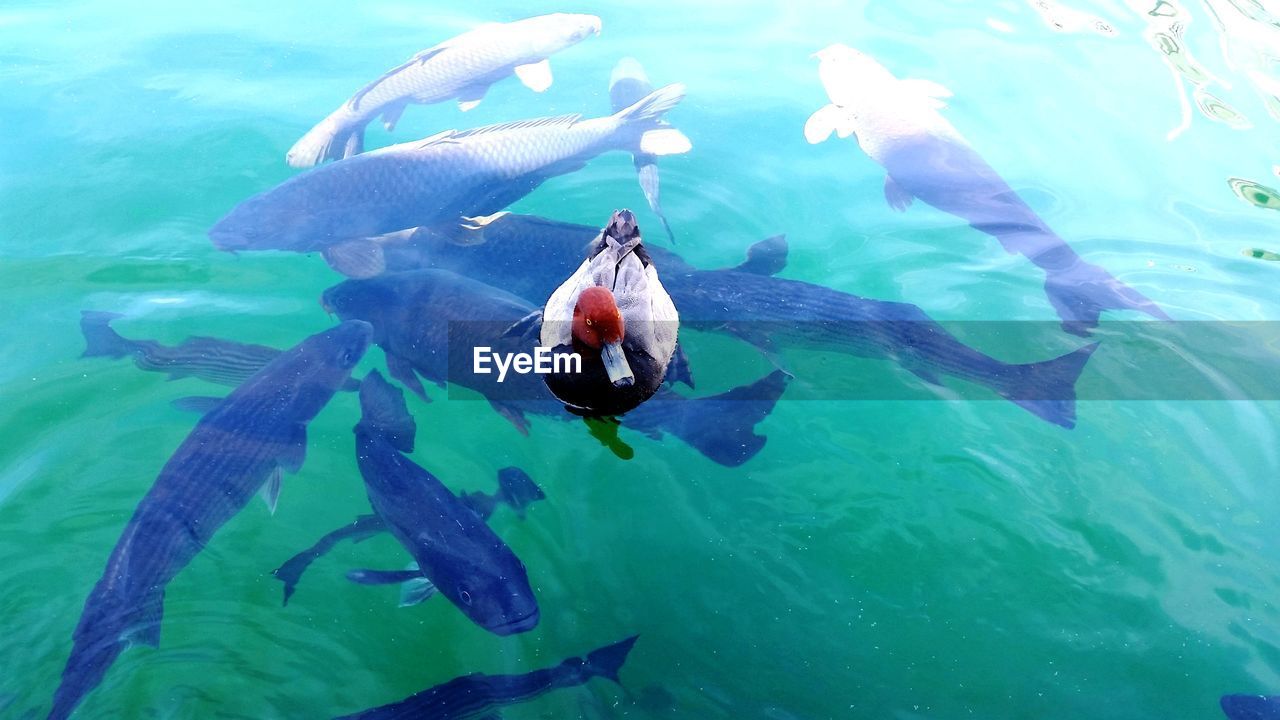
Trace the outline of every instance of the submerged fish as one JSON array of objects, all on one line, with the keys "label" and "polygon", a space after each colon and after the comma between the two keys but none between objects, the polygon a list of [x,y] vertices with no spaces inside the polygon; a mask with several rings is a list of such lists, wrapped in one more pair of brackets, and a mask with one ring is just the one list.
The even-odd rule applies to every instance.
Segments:
[{"label": "submerged fish", "polygon": [[[509,373],[503,382],[496,373],[472,373],[474,349],[487,346],[496,357],[532,353],[538,331],[536,324],[524,334],[507,331],[533,315],[534,304],[491,286],[447,271],[428,270],[389,274],[366,280],[349,280],[324,291],[323,304],[342,318],[365,319],[375,326],[375,341],[384,351],[390,375],[425,398],[420,376],[441,385],[451,382],[482,394],[493,408],[525,434],[529,431],[526,413],[566,420],[575,419],[552,394],[539,375]],[[786,386],[786,374],[777,371],[748,386],[715,396],[687,400],[665,388],[622,420],[622,424],[652,437],[673,434],[716,462],[736,467],[755,455],[766,441],[752,430],[769,413]]]},{"label": "submerged fish", "polygon": [[[359,542],[387,531],[387,526],[379,515],[361,515],[352,522],[326,534],[310,547],[290,558],[271,574],[284,583],[283,604],[287,605],[303,574],[313,562],[329,552],[339,542],[346,540]],[[546,498],[542,491],[525,472],[515,467],[507,467],[498,472],[498,488],[494,493],[468,492],[459,495],[459,500],[482,520],[487,521],[499,504],[508,504],[522,519],[528,504]]]},{"label": "submerged fish", "polygon": [[460,677],[414,694],[401,701],[341,717],[334,720],[389,720],[413,718],[429,718],[433,720],[480,720],[498,717],[497,708],[532,699],[553,690],[581,685],[595,677],[602,677],[620,683],[618,674],[637,638],[633,636],[622,641],[593,651],[584,658],[569,658],[555,666],[519,675],[490,675],[475,673]]},{"label": "submerged fish", "polygon": [[576,412],[593,415],[616,415],[628,412],[652,396],[663,383],[676,348],[679,320],[676,308],[660,280],[655,265],[646,250],[634,215],[628,209],[615,212],[580,266],[551,294],[542,313],[541,344],[555,352],[578,352],[583,362],[574,372],[551,372],[544,377],[553,394]]},{"label": "submerged fish", "polygon": [[[118,358],[133,356],[135,364],[142,370],[167,373],[170,380],[188,377],[193,377],[219,384],[237,386],[280,355],[282,351],[273,347],[202,336],[188,338],[176,346],[165,346],[153,340],[133,340],[122,337],[110,325],[111,321],[123,316],[116,313],[93,311],[81,311],[81,329],[86,342],[86,350],[81,357],[107,357]],[[359,383],[349,379],[341,389],[355,391]]]},{"label": "submerged fish", "polygon": [[236,515],[261,488],[277,495],[281,471],[297,472],[304,461],[307,425],[344,382],[369,345],[373,331],[367,323],[351,320],[307,339],[263,367],[232,392],[219,406],[203,417],[165,465],[147,495],[142,499],[112,552],[102,575],[87,599],[73,638],[74,644],[48,717],[57,720],[68,717],[86,694],[98,685],[117,656],[131,644],[158,646],[165,586],[202,550],[220,527]]},{"label": "submerged fish", "polygon": [[[633,58],[628,57],[621,59],[612,71],[609,90],[611,109],[616,112],[632,104],[653,91],[653,87],[639,62]],[[651,210],[659,219],[673,245],[676,239],[660,206],[659,190],[660,184],[656,156],[650,153],[637,152],[632,155],[642,190]]]},{"label": "submerged fish", "polygon": [[934,82],[898,79],[871,56],[844,45],[833,45],[815,54],[820,60],[819,73],[831,103],[815,112],[805,125],[805,136],[811,144],[825,140],[834,132],[841,138],[854,134],[863,151],[886,170],[885,196],[891,207],[902,211],[916,198],[967,221],[974,228],[995,237],[1008,252],[1022,254],[1046,272],[1045,292],[1067,332],[1084,336],[1097,325],[1100,313],[1108,309],[1133,309],[1165,321],[1170,318],[1150,300],[1116,279],[1101,267],[1086,262],[1035,213],[938,111],[952,93]]},{"label": "submerged fish", "polygon": [[413,450],[416,425],[408,411],[401,391],[386,382],[376,370],[363,379],[360,391],[362,418],[355,428],[358,463],[371,506],[395,538],[414,559],[426,579],[476,624],[500,636],[528,631],[537,625],[540,614],[522,562],[477,514],[452,493],[436,477],[403,455]]},{"label": "submerged fish", "polygon": [[1280,696],[1246,695],[1224,695],[1220,700],[1220,706],[1227,718],[1231,720],[1280,720]]},{"label": "submerged fish", "polygon": [[[770,356],[788,348],[836,351],[856,356],[892,360],[933,385],[947,375],[980,384],[1050,422],[1069,428],[1075,425],[1074,385],[1095,345],[1086,346],[1062,357],[1038,363],[1006,364],[963,344],[914,305],[870,299],[805,282],[773,276],[785,267],[787,244],[780,235],[752,245],[746,260],[734,269],[697,270],[673,253],[657,248],[648,249],[663,269],[663,284],[680,311],[682,326],[737,336]],[[498,286],[527,299],[544,298],[555,282],[552,270],[575,266],[599,231],[593,228],[530,216],[508,215],[490,227],[486,244],[464,248],[424,235],[389,256],[392,268],[428,267],[446,269]],[[543,267],[545,272],[529,273],[528,267]]]},{"label": "submerged fish", "polygon": [[454,236],[481,232],[494,215],[553,176],[575,171],[596,155],[611,150],[636,150],[657,155],[685,152],[690,148],[687,138],[658,121],[684,97],[684,86],[669,84],[611,116],[584,120],[578,115],[521,121],[463,131],[448,130],[420,141],[391,146],[302,173],[272,189],[241,202],[208,232],[215,246],[223,250],[262,250],[321,251],[332,267],[351,277],[371,277],[384,269],[382,245],[392,233],[425,225]]},{"label": "submerged fish", "polygon": [[364,127],[381,114],[386,130],[392,130],[408,103],[429,104],[456,98],[461,109],[467,111],[479,104],[490,85],[514,74],[530,89],[541,93],[553,83],[548,57],[601,31],[601,20],[593,15],[554,13],[507,23],[488,23],[425,50],[371,82],[302,137],[287,153],[288,165],[303,168],[362,153]]}]

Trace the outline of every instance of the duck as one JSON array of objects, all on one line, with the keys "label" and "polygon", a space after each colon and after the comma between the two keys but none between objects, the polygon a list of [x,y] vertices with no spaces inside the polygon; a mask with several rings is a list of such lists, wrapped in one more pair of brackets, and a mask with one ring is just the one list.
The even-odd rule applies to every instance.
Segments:
[{"label": "duck", "polygon": [[555,353],[576,352],[581,358],[580,368],[562,366],[542,376],[550,391],[573,412],[586,416],[607,417],[620,415],[642,404],[660,388],[676,350],[679,322],[678,311],[659,278],[653,259],[645,248],[635,215],[629,209],[616,210],[598,236],[589,245],[586,259],[550,296],[543,309],[539,344]]}]

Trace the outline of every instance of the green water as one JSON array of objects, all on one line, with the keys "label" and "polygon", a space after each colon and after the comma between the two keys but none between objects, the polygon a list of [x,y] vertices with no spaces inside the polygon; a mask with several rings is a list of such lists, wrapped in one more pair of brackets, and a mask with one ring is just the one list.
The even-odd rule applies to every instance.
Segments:
[{"label": "green water", "polygon": [[[213,9],[156,2],[5,3],[0,13],[0,273],[5,311],[0,338],[0,618],[0,717],[44,716],[86,596],[136,504],[195,421],[169,401],[225,389],[137,370],[128,360],[81,359],[80,309],[119,311],[124,335],[172,342],[204,334],[284,347],[332,324],[316,300],[339,277],[317,256],[216,252],[204,232],[237,202],[292,175],[282,158],[295,139],[362,84],[418,50],[478,23],[564,9],[600,14],[604,33],[552,58],[556,85],[539,96],[508,79],[465,117],[452,104],[409,108],[394,134],[371,130],[371,146],[425,136],[447,128],[569,112],[604,113],[609,70],[621,55],[638,57],[655,83],[686,82],[689,97],[669,118],[693,140],[693,153],[663,160],[663,200],[684,257],[702,268],[736,264],[752,241],[785,231],[792,247],[784,276],[921,307],[937,320],[1054,320],[1035,269],[955,218],[918,204],[902,215],[884,204],[881,171],[849,140],[808,146],[800,129],[826,98],[809,54],[836,41],[869,51],[901,76],[928,77],[955,92],[946,115],[1064,239],[1180,319],[1277,320],[1276,265],[1244,256],[1245,248],[1276,246],[1277,217],[1234,196],[1228,177],[1274,186],[1278,127],[1241,68],[1227,63],[1205,8],[1189,5],[1185,48],[1223,82],[1209,88],[1253,124],[1215,120],[1192,106],[1185,131],[1175,77],[1142,34],[1150,16],[1116,0],[1076,5],[1107,20],[1116,34],[1054,32],[1027,3],[684,3],[662,0],[563,7],[537,3],[224,3]],[[1223,692],[1280,693],[1276,403],[1082,402],[1074,431],[1048,425],[1008,402],[782,402],[760,427],[768,446],[742,468],[718,467],[682,443],[624,434],[637,456],[623,463],[573,423],[536,420],[527,438],[482,403],[451,400],[434,388],[432,404],[409,399],[420,429],[415,459],[456,490],[491,490],[497,468],[519,464],[548,492],[523,521],[499,512],[492,525],[526,563],[543,615],[535,631],[503,639],[475,627],[442,598],[398,610],[395,589],[354,586],[342,577],[350,567],[402,567],[406,556],[388,536],[341,547],[316,564],[286,608],[270,570],[326,532],[369,510],[352,452],[356,397],[341,393],[310,426],[307,464],[286,482],[277,513],[251,503],[167,589],[161,648],[127,650],[79,710],[82,718],[311,718],[361,710],[472,671],[522,673],[636,633],[641,637],[622,672],[623,690],[601,679],[502,711],[505,718],[1214,718]],[[598,226],[616,206],[643,207],[629,156],[614,153],[541,187],[513,209]],[[686,340],[702,395],[732,385],[714,371],[721,354],[756,352],[716,336]],[[883,372],[884,363],[831,356],[831,373]],[[1045,359],[1043,348],[987,348],[1010,362]],[[1102,345],[1080,383],[1123,362]],[[372,349],[357,374],[383,365]]]}]

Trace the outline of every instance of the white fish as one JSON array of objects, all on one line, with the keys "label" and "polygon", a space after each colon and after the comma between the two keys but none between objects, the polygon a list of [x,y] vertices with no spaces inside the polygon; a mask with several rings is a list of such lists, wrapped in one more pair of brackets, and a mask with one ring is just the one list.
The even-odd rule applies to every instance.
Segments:
[{"label": "white fish", "polygon": [[392,130],[408,103],[431,104],[456,98],[464,112],[478,105],[490,85],[514,73],[528,88],[541,93],[553,83],[548,57],[601,31],[601,19],[594,15],[557,13],[506,23],[488,23],[423,51],[371,82],[302,137],[286,154],[289,166],[304,168],[357,154],[363,151],[363,135],[366,125],[381,114],[386,130]]}]

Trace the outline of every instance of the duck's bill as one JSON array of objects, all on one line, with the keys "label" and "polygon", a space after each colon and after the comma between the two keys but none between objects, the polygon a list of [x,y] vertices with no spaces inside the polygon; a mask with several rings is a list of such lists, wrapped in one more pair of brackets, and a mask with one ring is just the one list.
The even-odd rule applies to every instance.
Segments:
[{"label": "duck's bill", "polygon": [[628,387],[634,383],[634,376],[624,353],[620,342],[606,344],[601,351],[602,360],[609,378],[614,386],[620,388]]}]

